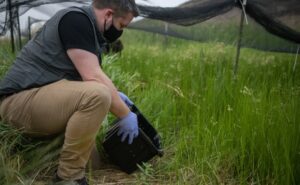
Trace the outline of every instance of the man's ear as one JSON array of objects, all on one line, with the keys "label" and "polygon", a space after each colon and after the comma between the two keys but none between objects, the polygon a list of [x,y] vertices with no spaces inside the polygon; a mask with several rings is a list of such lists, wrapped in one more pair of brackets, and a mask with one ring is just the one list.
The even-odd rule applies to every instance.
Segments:
[{"label": "man's ear", "polygon": [[113,15],[114,11],[111,9],[107,9],[105,14],[106,18],[108,18]]}]

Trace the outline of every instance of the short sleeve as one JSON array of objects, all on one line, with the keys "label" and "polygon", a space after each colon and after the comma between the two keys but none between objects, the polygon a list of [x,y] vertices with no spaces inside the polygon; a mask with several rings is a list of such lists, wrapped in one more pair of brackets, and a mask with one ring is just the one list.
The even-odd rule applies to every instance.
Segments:
[{"label": "short sleeve", "polygon": [[92,24],[89,19],[86,15],[80,12],[69,12],[60,20],[58,28],[60,38],[62,42],[63,46],[65,50],[77,48],[75,49],[82,49],[88,51],[97,55],[96,51],[95,38]]}]

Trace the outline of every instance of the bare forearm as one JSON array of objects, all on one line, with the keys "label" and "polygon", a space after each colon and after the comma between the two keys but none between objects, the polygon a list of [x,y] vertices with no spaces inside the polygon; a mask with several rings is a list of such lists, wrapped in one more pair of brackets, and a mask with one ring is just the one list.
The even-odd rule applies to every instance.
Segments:
[{"label": "bare forearm", "polygon": [[100,75],[100,74],[95,77],[96,78],[90,79],[85,79],[88,81],[96,81],[105,85],[109,88],[111,92],[112,100],[110,111],[116,116],[120,118],[125,117],[128,113],[130,111],[126,104],[123,102],[119,96],[117,89],[111,80],[103,73],[103,74]]},{"label": "bare forearm", "polygon": [[70,49],[66,51],[68,55],[71,59],[76,68],[80,74],[82,78],[83,81],[93,81],[98,82],[105,85],[109,88],[111,92],[112,100],[110,111],[116,116],[120,118],[122,118],[126,116],[129,112],[130,111],[126,104],[122,101],[118,94],[118,92],[116,88],[113,83],[108,77],[102,70],[100,67],[98,59],[96,55],[87,51],[79,49]]}]

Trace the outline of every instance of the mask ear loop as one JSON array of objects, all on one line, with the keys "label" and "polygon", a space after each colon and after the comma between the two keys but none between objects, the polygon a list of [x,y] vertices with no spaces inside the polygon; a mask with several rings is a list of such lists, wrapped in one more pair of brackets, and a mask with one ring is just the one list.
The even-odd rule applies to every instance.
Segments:
[{"label": "mask ear loop", "polygon": [[114,21],[113,17],[113,13],[112,15],[112,19],[111,22],[112,20],[110,28],[112,26],[114,26],[113,21],[114,23],[113,19]]},{"label": "mask ear loop", "polygon": [[104,23],[104,27],[103,32],[100,32],[102,37],[103,39],[104,37],[105,42],[104,46],[105,45],[104,47],[106,48],[108,45],[109,41],[105,38],[104,33],[106,30],[107,32],[106,27],[107,20],[105,19]]},{"label": "mask ear loop", "polygon": [[107,22],[105,18],[103,31],[104,33],[106,30],[106,22]]},{"label": "mask ear loop", "polygon": [[[107,26],[107,19],[105,19],[104,21],[104,25],[103,34],[106,30],[107,32],[106,24]],[[113,15],[112,17],[112,22],[113,20]]]}]

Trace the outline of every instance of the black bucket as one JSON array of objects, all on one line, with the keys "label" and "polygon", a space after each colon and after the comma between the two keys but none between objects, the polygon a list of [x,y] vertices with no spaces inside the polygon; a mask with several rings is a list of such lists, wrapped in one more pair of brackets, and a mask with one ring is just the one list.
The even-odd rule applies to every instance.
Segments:
[{"label": "black bucket", "polygon": [[121,136],[117,136],[118,128],[118,123],[117,125],[118,120],[114,121],[113,127],[109,129],[107,133],[103,142],[103,146],[111,161],[118,166],[124,171],[129,174],[136,170],[138,167],[137,165],[150,160],[156,155],[163,156],[163,150],[162,150],[160,137],[157,132],[154,128],[141,113],[135,105],[130,107],[131,111],[137,114],[138,119],[139,133],[138,137],[134,139],[132,144],[128,145],[127,140],[121,143]]}]

